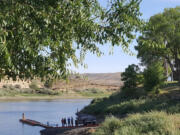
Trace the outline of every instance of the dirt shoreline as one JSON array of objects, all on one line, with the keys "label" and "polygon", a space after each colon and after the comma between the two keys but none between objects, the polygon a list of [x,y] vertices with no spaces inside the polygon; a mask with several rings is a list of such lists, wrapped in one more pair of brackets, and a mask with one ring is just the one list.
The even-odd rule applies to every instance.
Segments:
[{"label": "dirt shoreline", "polygon": [[66,95],[64,96],[30,96],[32,97],[26,96],[21,96],[7,97],[0,97],[0,102],[3,101],[24,101],[31,100],[29,101],[33,100],[31,101],[38,100],[54,100],[69,99],[92,99],[95,97],[91,97],[77,96],[71,96]]},{"label": "dirt shoreline", "polygon": [[51,128],[53,129],[45,129],[40,131],[41,135],[91,135],[91,133],[93,133],[97,127],[78,127],[80,128],[65,129]]}]

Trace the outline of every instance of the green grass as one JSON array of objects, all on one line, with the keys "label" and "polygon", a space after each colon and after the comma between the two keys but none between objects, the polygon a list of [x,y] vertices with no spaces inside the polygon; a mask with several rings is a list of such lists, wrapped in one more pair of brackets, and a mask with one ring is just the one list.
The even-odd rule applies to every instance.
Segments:
[{"label": "green grass", "polygon": [[130,113],[141,113],[154,110],[155,111],[164,111],[170,113],[180,113],[180,102],[177,100],[170,99],[167,97],[157,97],[153,98],[147,97],[145,98],[137,99],[133,99],[121,101],[118,101],[118,99],[109,98],[99,99],[93,100],[91,104],[88,106],[84,108],[85,109],[81,111],[84,113],[87,113],[100,116],[102,117],[103,116],[110,115],[110,114],[122,117]]},{"label": "green grass", "polygon": [[151,112],[147,113],[130,115],[124,119],[121,120],[114,117],[107,117],[105,121],[101,126],[101,127],[97,129],[95,133],[92,134],[95,135],[179,135],[180,133],[179,125],[180,123],[180,114],[169,115],[169,114],[162,112]]},{"label": "green grass", "polygon": [[[180,133],[180,88],[176,83],[166,84],[166,85],[162,87],[160,92],[158,95],[154,95],[151,93],[147,94],[141,89],[133,96],[127,97],[124,93],[120,92],[115,93],[109,97],[103,98],[99,98],[92,100],[93,101],[80,112],[84,113],[91,114],[96,116],[101,119],[105,119],[101,127],[97,129],[93,135],[179,135]],[[110,116],[116,116],[114,117],[109,117]]]},{"label": "green grass", "polygon": [[107,97],[111,94],[109,93],[99,93],[97,94],[85,92],[79,92],[80,95],[86,97],[91,97],[96,98]]},{"label": "green grass", "polygon": [[20,89],[14,88],[10,87],[12,88],[7,87],[7,88],[0,89],[0,97],[6,97],[21,96],[57,96],[62,94],[61,92],[55,91],[48,89],[39,89],[41,88],[33,89]]},{"label": "green grass", "polygon": [[166,88],[166,93],[162,94],[160,94],[157,96],[152,95],[150,96],[143,96],[136,98],[131,98],[123,97],[125,96],[121,93],[117,93],[112,95],[108,98],[102,98],[94,99],[89,106],[85,107],[81,112],[90,114],[102,117],[105,117],[106,115],[110,115],[110,114],[118,116],[123,117],[128,114],[133,113],[141,113],[151,111],[164,111],[168,113],[180,113],[180,103],[176,96],[179,94],[180,94],[180,90],[175,87],[174,86],[171,90],[169,86],[169,92]]},{"label": "green grass", "polygon": [[102,91],[98,89],[93,88],[91,89],[87,89],[83,91],[78,91],[75,93],[66,93],[68,94],[61,92],[63,91],[57,91],[45,88],[39,88],[35,87],[23,89],[21,88],[16,88],[12,86],[8,86],[5,88],[0,89],[0,97],[15,97],[15,95],[18,99],[19,95],[21,97],[36,97],[51,96],[51,97],[55,96],[60,98],[62,97],[66,98],[70,97],[75,98],[93,98],[107,97],[112,94],[110,93],[112,92]]},{"label": "green grass", "polygon": [[99,98],[103,97],[107,97],[111,95],[113,93],[111,92],[104,91],[94,88],[89,88],[91,89],[87,89],[82,91],[78,91],[76,92],[82,96],[87,97]]}]

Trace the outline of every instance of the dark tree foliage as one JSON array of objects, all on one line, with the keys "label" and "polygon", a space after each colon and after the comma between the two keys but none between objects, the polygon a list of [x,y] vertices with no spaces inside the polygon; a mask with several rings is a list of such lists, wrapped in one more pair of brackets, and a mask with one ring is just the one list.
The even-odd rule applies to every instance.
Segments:
[{"label": "dark tree foliage", "polygon": [[164,74],[164,68],[162,67],[162,63],[156,63],[156,64],[148,66],[147,70],[146,68],[145,70],[143,74],[144,74],[144,84],[145,90],[150,91],[158,92],[158,90],[163,83],[164,85],[164,83],[166,79],[165,75]]},{"label": "dark tree foliage", "polygon": [[174,79],[179,81],[180,84],[180,7],[175,7],[177,8],[173,8],[165,9],[164,12],[153,16],[150,19],[147,23],[142,34],[139,38],[138,41],[138,46],[137,44],[136,49],[138,52],[138,58],[140,58],[143,64],[148,65],[150,65],[158,61],[162,61],[166,65],[167,62],[173,73],[173,75]]},{"label": "dark tree foliage", "polygon": [[124,92],[126,96],[134,96],[136,92],[137,87],[142,81],[140,69],[137,65],[133,64],[131,65],[130,65],[125,69],[125,73],[124,71],[121,76],[122,76],[122,81],[124,81],[124,85],[122,89],[122,92]]},{"label": "dark tree foliage", "polygon": [[[139,6],[141,0],[111,0],[108,8],[101,7],[97,0],[0,0],[0,78],[6,76],[14,78],[12,79],[21,78],[34,78],[32,77],[46,78],[50,77],[57,78],[65,76],[69,72],[69,68],[72,63],[76,66],[81,63],[83,58],[87,51],[91,52],[98,55],[102,53],[98,45],[102,45],[108,42],[113,46],[116,45],[120,45],[124,48],[128,47],[129,43],[135,38],[135,31],[139,30],[139,26],[141,25]],[[77,49],[80,55],[76,55]]]}]

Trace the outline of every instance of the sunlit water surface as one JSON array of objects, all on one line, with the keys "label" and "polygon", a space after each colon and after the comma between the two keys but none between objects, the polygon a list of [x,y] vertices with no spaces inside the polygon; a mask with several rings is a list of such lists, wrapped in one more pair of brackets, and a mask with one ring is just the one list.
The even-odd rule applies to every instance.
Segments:
[{"label": "sunlit water surface", "polygon": [[14,101],[8,102],[0,102],[0,135],[40,135],[40,130],[44,129],[40,127],[34,127],[26,125],[23,124],[19,122],[19,120],[22,116],[23,111],[25,113],[25,117],[31,119],[39,121],[43,123],[47,123],[47,121],[51,124],[57,124],[61,125],[60,120],[63,117],[76,117],[75,114],[77,112],[77,108],[79,110],[90,103],[91,99],[62,99],[64,100],[60,100],[46,101],[47,100],[39,101],[24,101],[18,102]]}]

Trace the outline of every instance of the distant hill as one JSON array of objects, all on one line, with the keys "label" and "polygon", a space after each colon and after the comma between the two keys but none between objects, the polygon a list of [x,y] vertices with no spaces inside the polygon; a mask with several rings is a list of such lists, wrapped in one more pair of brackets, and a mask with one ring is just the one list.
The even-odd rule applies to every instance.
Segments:
[{"label": "distant hill", "polygon": [[86,77],[87,77],[88,80],[93,83],[97,84],[112,85],[118,86],[122,86],[123,82],[122,84],[121,77],[121,73],[119,72],[117,73],[91,73],[81,74]]},{"label": "distant hill", "polygon": [[68,81],[68,84],[67,82],[62,80],[60,81],[56,81],[56,82],[53,87],[54,89],[67,90],[83,90],[93,88],[108,90],[119,90],[119,89],[123,84],[123,82],[121,80],[121,73],[119,72],[117,73],[88,73],[76,75],[72,75]]},{"label": "distant hill", "polygon": [[[117,73],[92,73],[78,74],[72,75],[70,76],[68,81],[62,80],[56,80],[53,85],[53,87],[52,89],[56,90],[60,90],[65,91],[70,90],[74,91],[75,90],[83,90],[95,88],[103,90],[119,90],[119,89],[123,84],[123,82],[121,80],[121,73],[119,72]],[[29,88],[29,87],[32,82],[33,81],[22,81],[20,80],[14,81],[11,79],[9,80],[2,80],[0,83],[0,88],[7,86],[11,86],[15,87],[17,86],[21,88]],[[37,79],[38,80],[33,80],[40,88],[44,87],[44,83]]]}]

